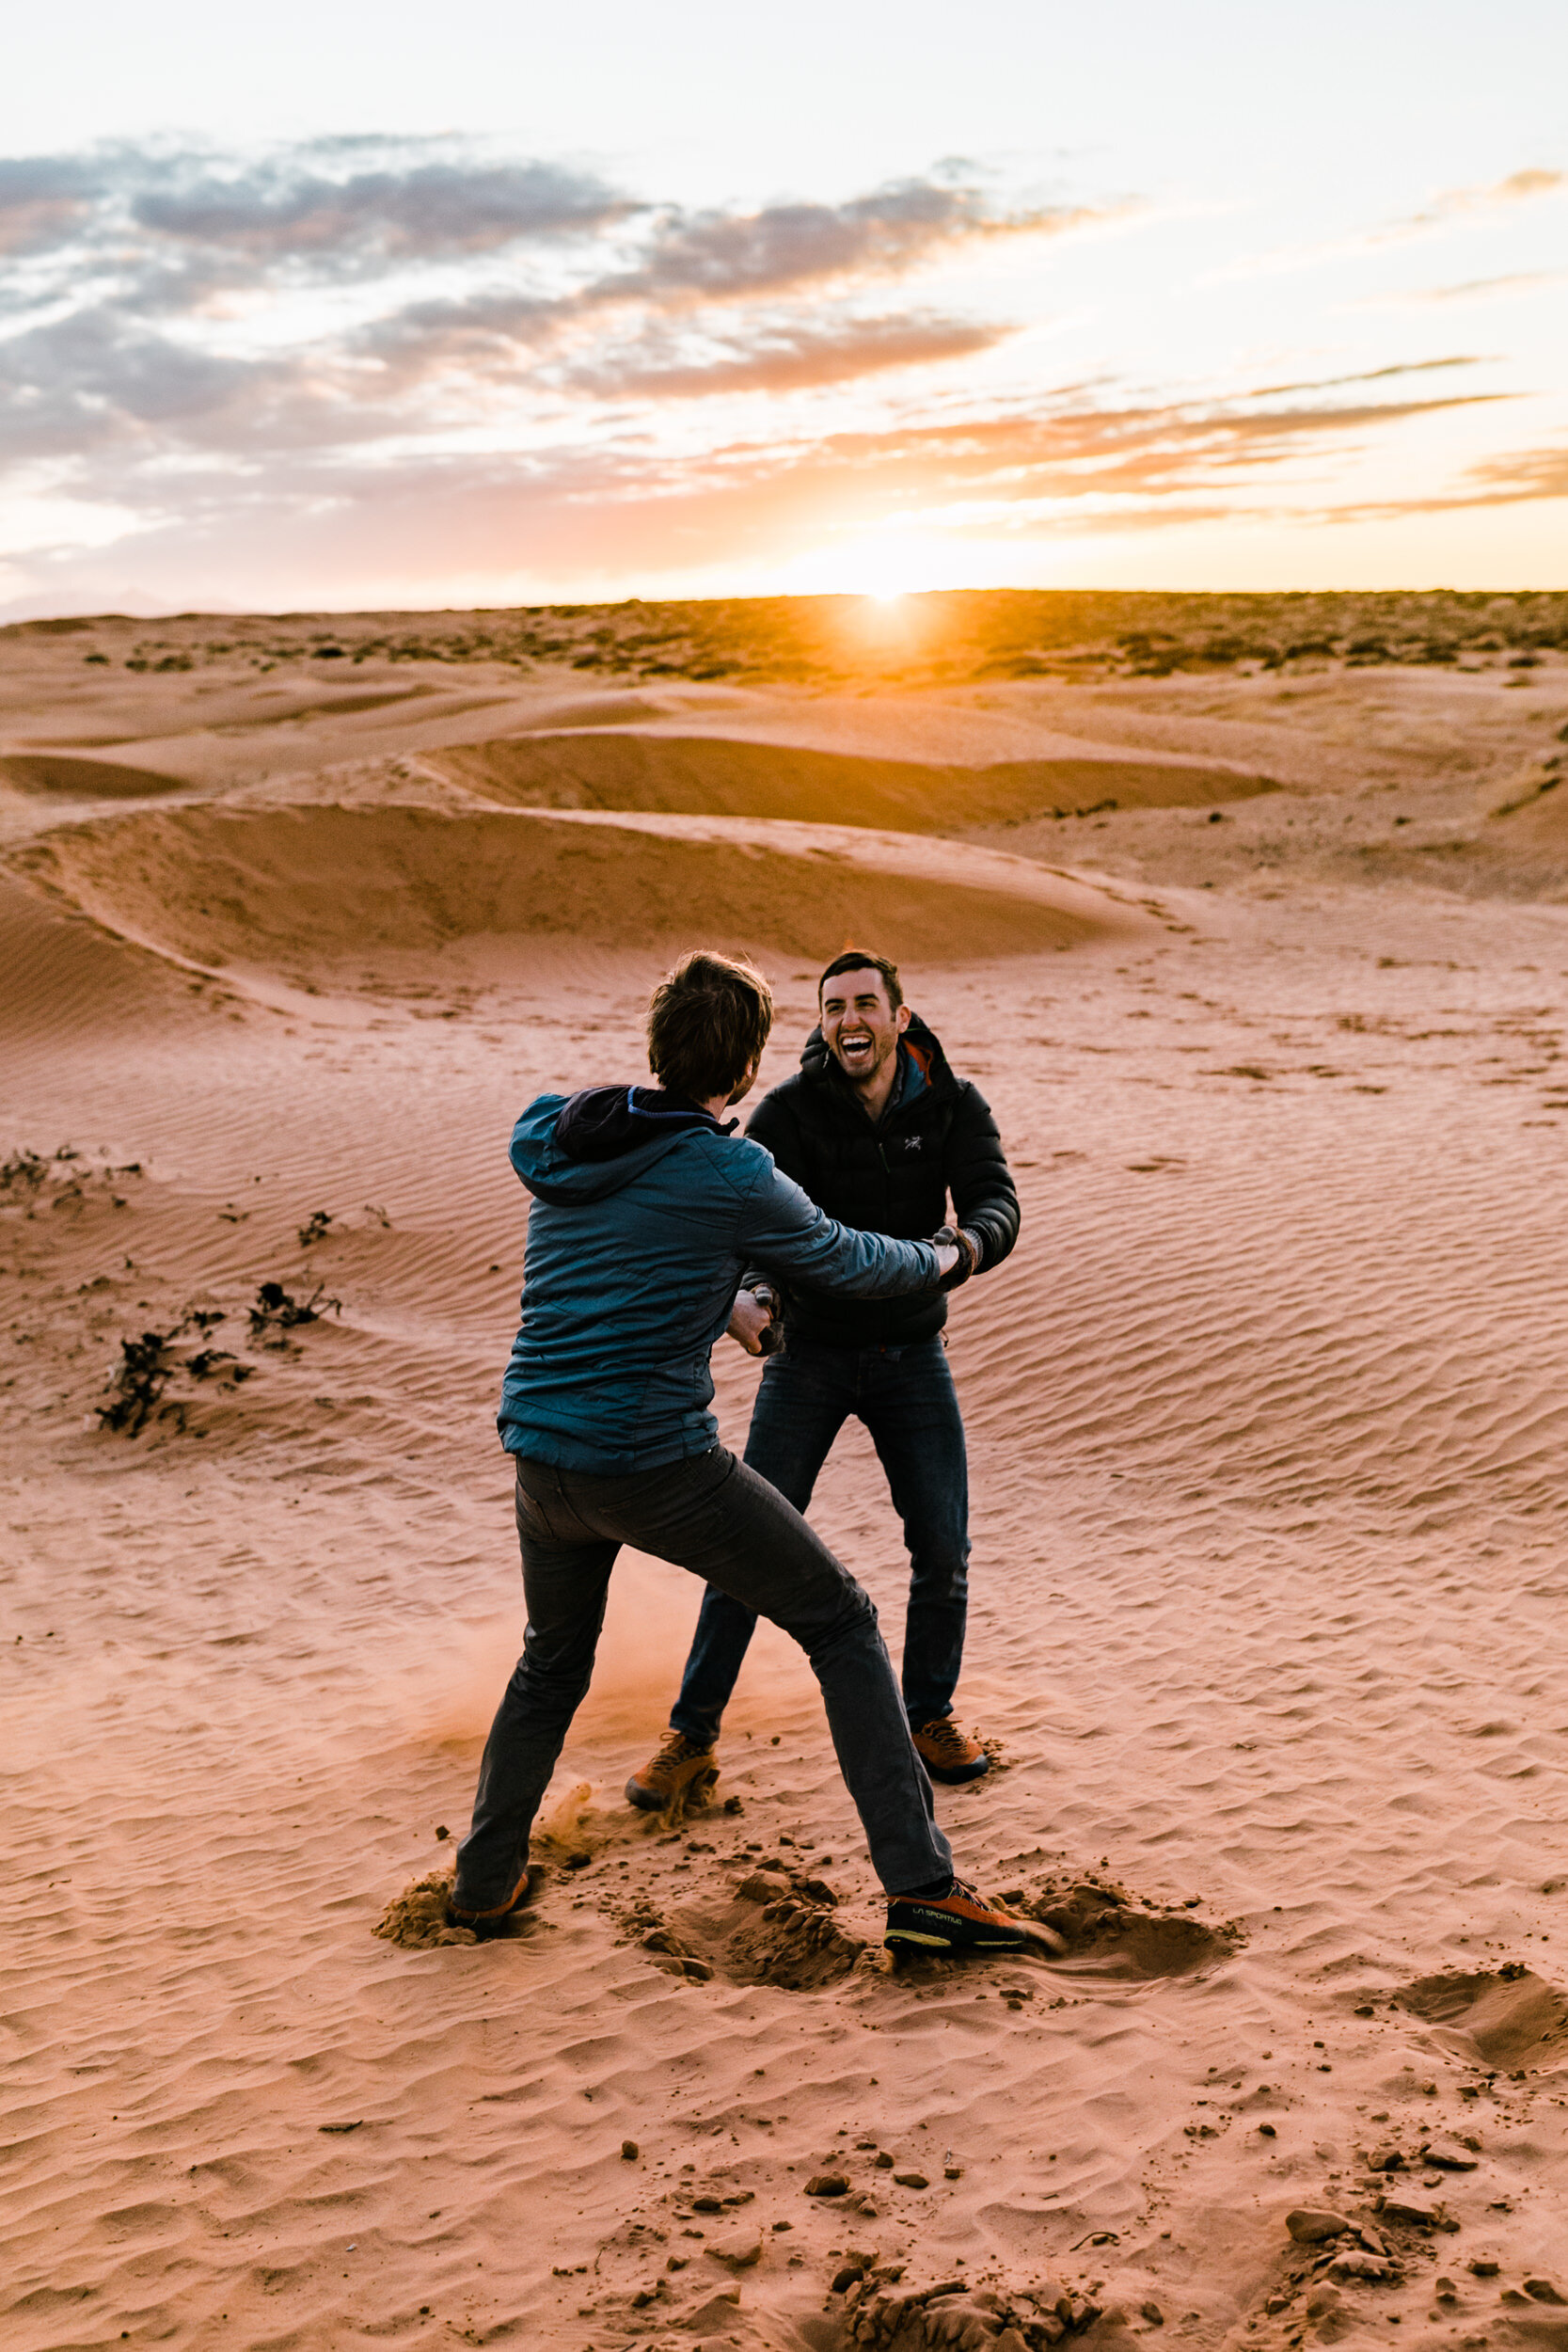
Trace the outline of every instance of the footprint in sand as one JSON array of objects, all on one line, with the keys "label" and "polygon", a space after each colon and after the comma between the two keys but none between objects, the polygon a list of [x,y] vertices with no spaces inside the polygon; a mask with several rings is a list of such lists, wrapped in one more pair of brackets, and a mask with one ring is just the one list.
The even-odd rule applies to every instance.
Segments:
[{"label": "footprint in sand", "polygon": [[1417,1980],[1395,1997],[1399,2006],[1442,2030],[1458,2053],[1491,2067],[1514,2070],[1540,2066],[1568,2047],[1568,1997],[1520,1963],[1495,1971],[1438,1973]]}]

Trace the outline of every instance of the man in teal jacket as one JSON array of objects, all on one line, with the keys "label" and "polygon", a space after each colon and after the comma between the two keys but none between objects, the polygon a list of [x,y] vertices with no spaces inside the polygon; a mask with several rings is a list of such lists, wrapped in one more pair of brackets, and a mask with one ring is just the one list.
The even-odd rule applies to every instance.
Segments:
[{"label": "man in teal jacket", "polygon": [[754,1265],[821,1291],[868,1297],[931,1289],[958,1262],[952,1244],[892,1239],[836,1225],[721,1115],[750,1089],[772,1017],[768,984],[747,964],[701,950],[684,959],[653,993],[648,1015],[649,1064],[659,1086],[541,1095],[517,1122],[512,1162],[531,1196],[521,1326],[505,1378],[499,1427],[516,1462],[516,1507],[529,1618],[523,1651],[484,1748],[471,1829],[459,1847],[451,1918],[493,1934],[527,1895],[529,1831],[591,1674],[612,1565],[623,1542],[682,1565],[776,1622],[804,1647],[821,1687],[836,1752],[888,1899],[887,1942],[940,1949],[1019,1949],[1029,1933],[958,1881],[870,1599],[789,1503],[718,1442],[708,1358],[730,1320],[742,1270]]}]

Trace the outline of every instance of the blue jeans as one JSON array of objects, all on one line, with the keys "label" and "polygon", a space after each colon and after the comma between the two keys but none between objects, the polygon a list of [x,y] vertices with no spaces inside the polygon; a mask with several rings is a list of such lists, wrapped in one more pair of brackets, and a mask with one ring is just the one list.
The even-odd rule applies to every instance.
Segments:
[{"label": "blue jeans", "polygon": [[[901,1347],[849,1349],[795,1341],[766,1363],[753,1411],[744,1461],[804,1514],[817,1475],[846,1418],[856,1414],[871,1435],[903,1527],[911,1567],[901,1677],[908,1720],[915,1728],[949,1713],[961,1665],[967,1615],[968,1502],[965,1439],[958,1399],[942,1340],[934,1338]],[[700,1745],[713,1744],[754,1629],[755,1612],[731,1594],[711,1583],[704,1599],[671,1724]]]},{"label": "blue jeans", "polygon": [[528,1613],[524,1651],[500,1703],[483,1753],[470,1832],[458,1848],[454,1903],[465,1911],[497,1908],[512,1896],[527,1861],[531,1828],[574,1715],[589,1686],[613,1563],[623,1542],[692,1570],[745,1605],[749,1626],[760,1610],[802,1645],[819,1683],[840,1767],[863,1825],[876,1872],[888,1892],[906,1892],[951,1876],[951,1849],[935,1821],[930,1784],[912,1740],[870,1597],[776,1490],[720,1446],[705,1454],[644,1472],[607,1478],[518,1459],[516,1507]]}]

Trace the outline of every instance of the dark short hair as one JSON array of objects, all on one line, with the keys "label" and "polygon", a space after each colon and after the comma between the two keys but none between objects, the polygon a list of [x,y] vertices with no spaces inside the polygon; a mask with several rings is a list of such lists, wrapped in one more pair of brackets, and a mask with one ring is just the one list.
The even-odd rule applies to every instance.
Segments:
[{"label": "dark short hair", "polygon": [[875,968],[883,980],[891,1008],[896,1011],[904,1001],[897,967],[892,961],[872,952],[849,947],[830,962],[818,979],[818,1004],[827,981],[844,973],[860,968]]},{"label": "dark short hair", "polygon": [[774,1001],[767,980],[746,959],[702,948],[683,956],[651,993],[646,1022],[650,1071],[666,1089],[700,1103],[736,1089],[758,1061],[771,1026]]}]

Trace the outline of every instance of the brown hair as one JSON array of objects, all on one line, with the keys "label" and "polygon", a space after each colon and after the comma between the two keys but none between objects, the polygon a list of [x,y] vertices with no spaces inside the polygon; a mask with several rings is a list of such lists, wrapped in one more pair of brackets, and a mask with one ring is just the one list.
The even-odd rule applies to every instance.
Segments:
[{"label": "brown hair", "polygon": [[649,1003],[646,1025],[650,1069],[665,1089],[700,1104],[738,1088],[757,1062],[770,1029],[773,1013],[772,993],[764,977],[745,959],[702,948],[684,955],[653,991]]},{"label": "brown hair", "polygon": [[895,1012],[904,1001],[897,967],[892,961],[877,954],[852,947],[843,952],[829,964],[818,978],[819,1004],[827,980],[852,970],[869,968],[876,970],[884,982],[891,1009]]}]

